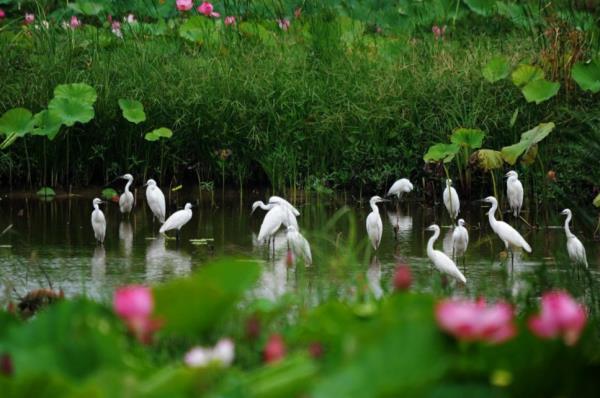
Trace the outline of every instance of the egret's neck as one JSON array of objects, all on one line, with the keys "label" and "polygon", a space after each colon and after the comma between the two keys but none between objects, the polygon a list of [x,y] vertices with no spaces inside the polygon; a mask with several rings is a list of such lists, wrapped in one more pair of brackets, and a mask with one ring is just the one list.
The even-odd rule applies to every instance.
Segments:
[{"label": "egret's neck", "polygon": [[564,225],[565,233],[568,239],[569,238],[574,237],[574,235],[570,230],[570,229],[569,225],[572,218],[572,214],[568,214]]},{"label": "egret's neck", "polygon": [[275,205],[273,204],[266,204],[261,201],[260,204],[261,209],[265,210],[267,211],[272,209]]},{"label": "egret's neck", "polygon": [[130,187],[133,181],[134,180],[128,180],[128,181],[125,187],[125,192],[129,192]]},{"label": "egret's neck", "polygon": [[518,177],[512,176],[510,176],[507,181],[507,182],[512,184],[513,183],[517,181],[518,179]]},{"label": "egret's neck", "polygon": [[430,238],[427,245],[427,253],[430,254],[432,253],[434,249],[433,248],[434,242],[438,239],[440,232],[439,230],[435,230],[433,235]]},{"label": "egret's neck", "polygon": [[99,205],[97,204],[93,204],[94,211],[95,210],[99,210]]},{"label": "egret's neck", "polygon": [[370,206],[373,212],[378,214],[379,212],[379,210],[375,202],[370,202]]},{"label": "egret's neck", "polygon": [[493,229],[494,228],[496,227],[497,221],[495,218],[495,213],[497,209],[498,205],[497,203],[492,203],[492,205],[488,213],[489,222]]}]

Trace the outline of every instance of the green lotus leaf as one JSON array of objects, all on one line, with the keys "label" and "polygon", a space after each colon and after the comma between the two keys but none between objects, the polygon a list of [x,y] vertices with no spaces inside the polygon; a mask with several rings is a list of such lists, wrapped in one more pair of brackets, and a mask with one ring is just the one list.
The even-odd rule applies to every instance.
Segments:
[{"label": "green lotus leaf", "polygon": [[106,188],[102,190],[101,195],[103,199],[110,200],[115,196],[119,195],[118,194],[113,188]]},{"label": "green lotus leaf", "polygon": [[48,105],[48,109],[53,112],[62,119],[63,124],[70,127],[71,126],[78,122],[83,123],[89,122],[95,116],[94,110],[92,106],[80,101],[64,98],[53,98]]},{"label": "green lotus leaf", "polygon": [[96,90],[91,86],[87,84],[83,83],[74,83],[68,84],[58,85],[54,90],[54,94],[55,98],[60,98],[72,100],[81,102],[91,106],[96,102],[97,96]]},{"label": "green lotus leaf", "polygon": [[516,86],[521,87],[525,86],[530,82],[544,78],[544,73],[542,69],[536,66],[525,64],[521,64],[516,67],[511,76],[513,82]]},{"label": "green lotus leaf", "polygon": [[531,147],[543,140],[555,128],[555,124],[552,122],[547,123],[542,123],[526,132],[522,133],[521,138],[519,142],[510,146],[503,147],[501,150],[502,158],[511,165],[515,164],[518,157],[531,149]]},{"label": "green lotus leaf", "polygon": [[589,63],[577,63],[573,66],[571,75],[581,89],[594,93],[598,93],[600,90],[600,60],[595,60]]},{"label": "green lotus leaf", "polygon": [[600,207],[600,195],[599,193],[593,201],[593,205],[596,207]]},{"label": "green lotus leaf", "polygon": [[13,108],[4,113],[0,118],[0,134],[8,135],[13,135],[17,137],[21,137],[31,132],[33,125],[32,112],[24,108]]},{"label": "green lotus leaf", "polygon": [[443,161],[444,163],[448,163],[453,159],[460,149],[460,146],[454,143],[450,144],[439,143],[430,147],[427,152],[422,159],[426,162],[432,162]]},{"label": "green lotus leaf", "polygon": [[192,42],[203,44],[218,43],[219,38],[218,33],[212,20],[203,16],[192,16],[179,27],[179,36]]},{"label": "green lotus leaf", "polygon": [[48,187],[42,187],[36,194],[41,197],[48,197],[55,196],[56,194],[54,190],[52,188]]},{"label": "green lotus leaf", "polygon": [[121,108],[124,118],[133,123],[138,124],[146,120],[146,115],[142,103],[136,100],[123,99],[119,99],[118,102],[120,108]]},{"label": "green lotus leaf", "polygon": [[530,82],[522,88],[522,92],[528,102],[535,102],[537,105],[555,96],[558,92],[560,88],[560,83],[556,82],[551,82],[544,79],[539,79]]},{"label": "green lotus leaf", "polygon": [[498,56],[491,59],[482,69],[482,75],[488,82],[493,83],[500,80],[505,78],[509,75],[510,71],[510,67],[509,63],[505,57]]},{"label": "green lotus leaf", "polygon": [[481,147],[486,133],[478,129],[459,128],[455,129],[450,138],[450,141],[455,144],[472,149],[477,149]]},{"label": "green lotus leaf", "polygon": [[486,171],[502,168],[503,163],[501,152],[489,149],[481,149],[473,153],[471,159],[475,161],[480,167]]},{"label": "green lotus leaf", "polygon": [[464,3],[475,13],[483,16],[487,16],[491,15],[494,11],[496,0],[463,0]]},{"label": "green lotus leaf", "polygon": [[146,133],[145,138],[148,141],[156,141],[160,139],[161,138],[171,138],[173,134],[173,133],[170,129],[163,127],[156,129],[148,133]]},{"label": "green lotus leaf", "polygon": [[68,4],[68,7],[77,13],[86,15],[93,16],[100,14],[105,9],[103,4],[90,1],[81,0],[77,0],[76,2]]},{"label": "green lotus leaf", "polygon": [[45,136],[50,140],[53,140],[57,135],[63,122],[62,118],[54,111],[44,110],[35,115],[33,119],[34,127],[32,131],[32,135]]}]

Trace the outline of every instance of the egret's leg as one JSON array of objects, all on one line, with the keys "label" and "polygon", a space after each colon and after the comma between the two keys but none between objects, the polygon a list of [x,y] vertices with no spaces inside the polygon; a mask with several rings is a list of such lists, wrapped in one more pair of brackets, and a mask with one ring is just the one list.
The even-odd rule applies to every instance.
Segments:
[{"label": "egret's leg", "polygon": [[180,238],[180,231],[178,228],[176,231],[176,246],[177,250],[179,248]]}]

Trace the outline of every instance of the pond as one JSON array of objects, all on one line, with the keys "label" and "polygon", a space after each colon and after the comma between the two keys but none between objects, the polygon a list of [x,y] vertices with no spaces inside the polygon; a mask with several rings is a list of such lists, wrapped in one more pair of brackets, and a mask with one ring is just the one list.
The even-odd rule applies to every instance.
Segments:
[{"label": "pond", "polygon": [[424,229],[435,220],[442,225],[442,233],[434,247],[452,255],[450,222],[443,206],[427,207],[417,202],[403,203],[399,209],[393,204],[380,205],[384,231],[380,249],[374,254],[367,242],[364,221],[370,210],[367,203],[341,196],[333,198],[299,197],[295,201],[302,214],[298,219],[301,230],[312,244],[314,263],[310,268],[289,266],[285,234],[281,233],[276,237],[274,258],[255,241],[265,212],[260,209],[250,215],[251,202],[266,199],[267,194],[247,193],[241,198],[236,193],[215,199],[179,192],[168,198],[167,214],[183,206],[187,200],[195,203],[193,219],[182,229],[180,245],[171,238],[158,237],[159,224],[153,222],[142,193],[138,190],[134,212],[128,217],[122,217],[116,202],[102,205],[108,224],[104,248],[96,245],[90,224],[91,200],[98,193],[88,192],[47,202],[27,195],[4,195],[0,203],[0,230],[8,229],[0,237],[0,275],[4,287],[0,292],[0,301],[6,303],[9,294],[14,299],[33,289],[50,286],[62,289],[67,296],[85,294],[100,300],[109,300],[116,286],[133,283],[153,284],[186,274],[220,256],[235,256],[248,261],[255,259],[264,263],[264,271],[255,292],[257,296],[274,299],[288,292],[295,293],[312,306],[326,298],[365,294],[377,297],[391,288],[391,280],[396,264],[405,263],[411,267],[414,288],[423,291],[442,289],[453,295],[507,297],[525,294],[538,294],[543,285],[574,286],[589,298],[599,280],[600,251],[597,242],[590,239],[592,231],[582,231],[576,217],[574,231],[586,247],[589,266],[587,270],[570,265],[566,253],[566,240],[562,226],[564,219],[558,215],[550,219],[551,227],[531,229],[523,222],[512,222],[534,248],[531,255],[517,253],[512,267],[501,242],[491,231],[482,204],[468,204],[461,214],[468,224],[470,243],[465,261],[457,261],[468,281],[466,286],[452,282],[446,285],[432,268],[426,254],[426,245],[431,233]]}]

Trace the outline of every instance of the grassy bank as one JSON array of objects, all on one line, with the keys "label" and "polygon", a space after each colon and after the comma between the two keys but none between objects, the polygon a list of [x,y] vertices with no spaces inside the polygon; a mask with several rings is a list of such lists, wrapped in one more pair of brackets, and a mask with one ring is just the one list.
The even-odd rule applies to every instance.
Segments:
[{"label": "grassy bank", "polygon": [[[546,196],[569,195],[589,204],[599,186],[600,171],[588,165],[596,163],[600,152],[600,111],[597,106],[597,96],[575,89],[567,91],[564,84],[557,96],[540,104],[529,103],[509,80],[491,84],[482,77],[481,69],[494,55],[506,55],[513,66],[525,61],[544,65],[543,52],[549,49],[542,36],[493,18],[472,17],[446,29],[445,37],[437,41],[429,28],[414,29],[408,34],[371,32],[368,24],[309,14],[293,21],[288,31],[278,30],[276,23],[267,33],[220,25],[218,39],[209,38],[195,44],[179,36],[176,29],[165,25],[123,26],[123,40],[111,34],[109,29],[86,26],[77,30],[61,29],[6,28],[0,35],[0,67],[5,73],[0,92],[0,113],[19,105],[37,112],[47,106],[56,85],[71,82],[86,82],[98,91],[94,120],[85,125],[77,124],[51,141],[26,136],[1,154],[0,171],[6,184],[21,185],[30,178],[33,185],[89,184],[105,182],[126,170],[137,175],[160,175],[164,183],[171,181],[214,181],[232,186],[271,185],[277,189],[294,186],[322,191],[344,187],[357,191],[381,189],[400,176],[408,176],[422,186],[426,180],[443,176],[441,169],[424,168],[423,155],[431,144],[446,140],[456,127],[480,128],[487,133],[484,148],[498,149],[517,142],[521,133],[542,122],[553,121],[558,128],[539,146],[538,163],[518,167],[526,180],[544,185],[546,171],[555,170],[559,184],[549,184]],[[134,125],[122,118],[118,103],[120,97],[141,100],[148,117],[141,125]],[[144,133],[161,126],[172,128],[174,137],[162,143],[144,141]],[[489,176],[472,166],[477,190],[489,193]],[[596,53],[593,37],[586,43],[581,59],[587,59]],[[219,155],[220,149],[231,149],[231,156],[225,159]],[[462,25],[471,23],[468,33]]]}]

